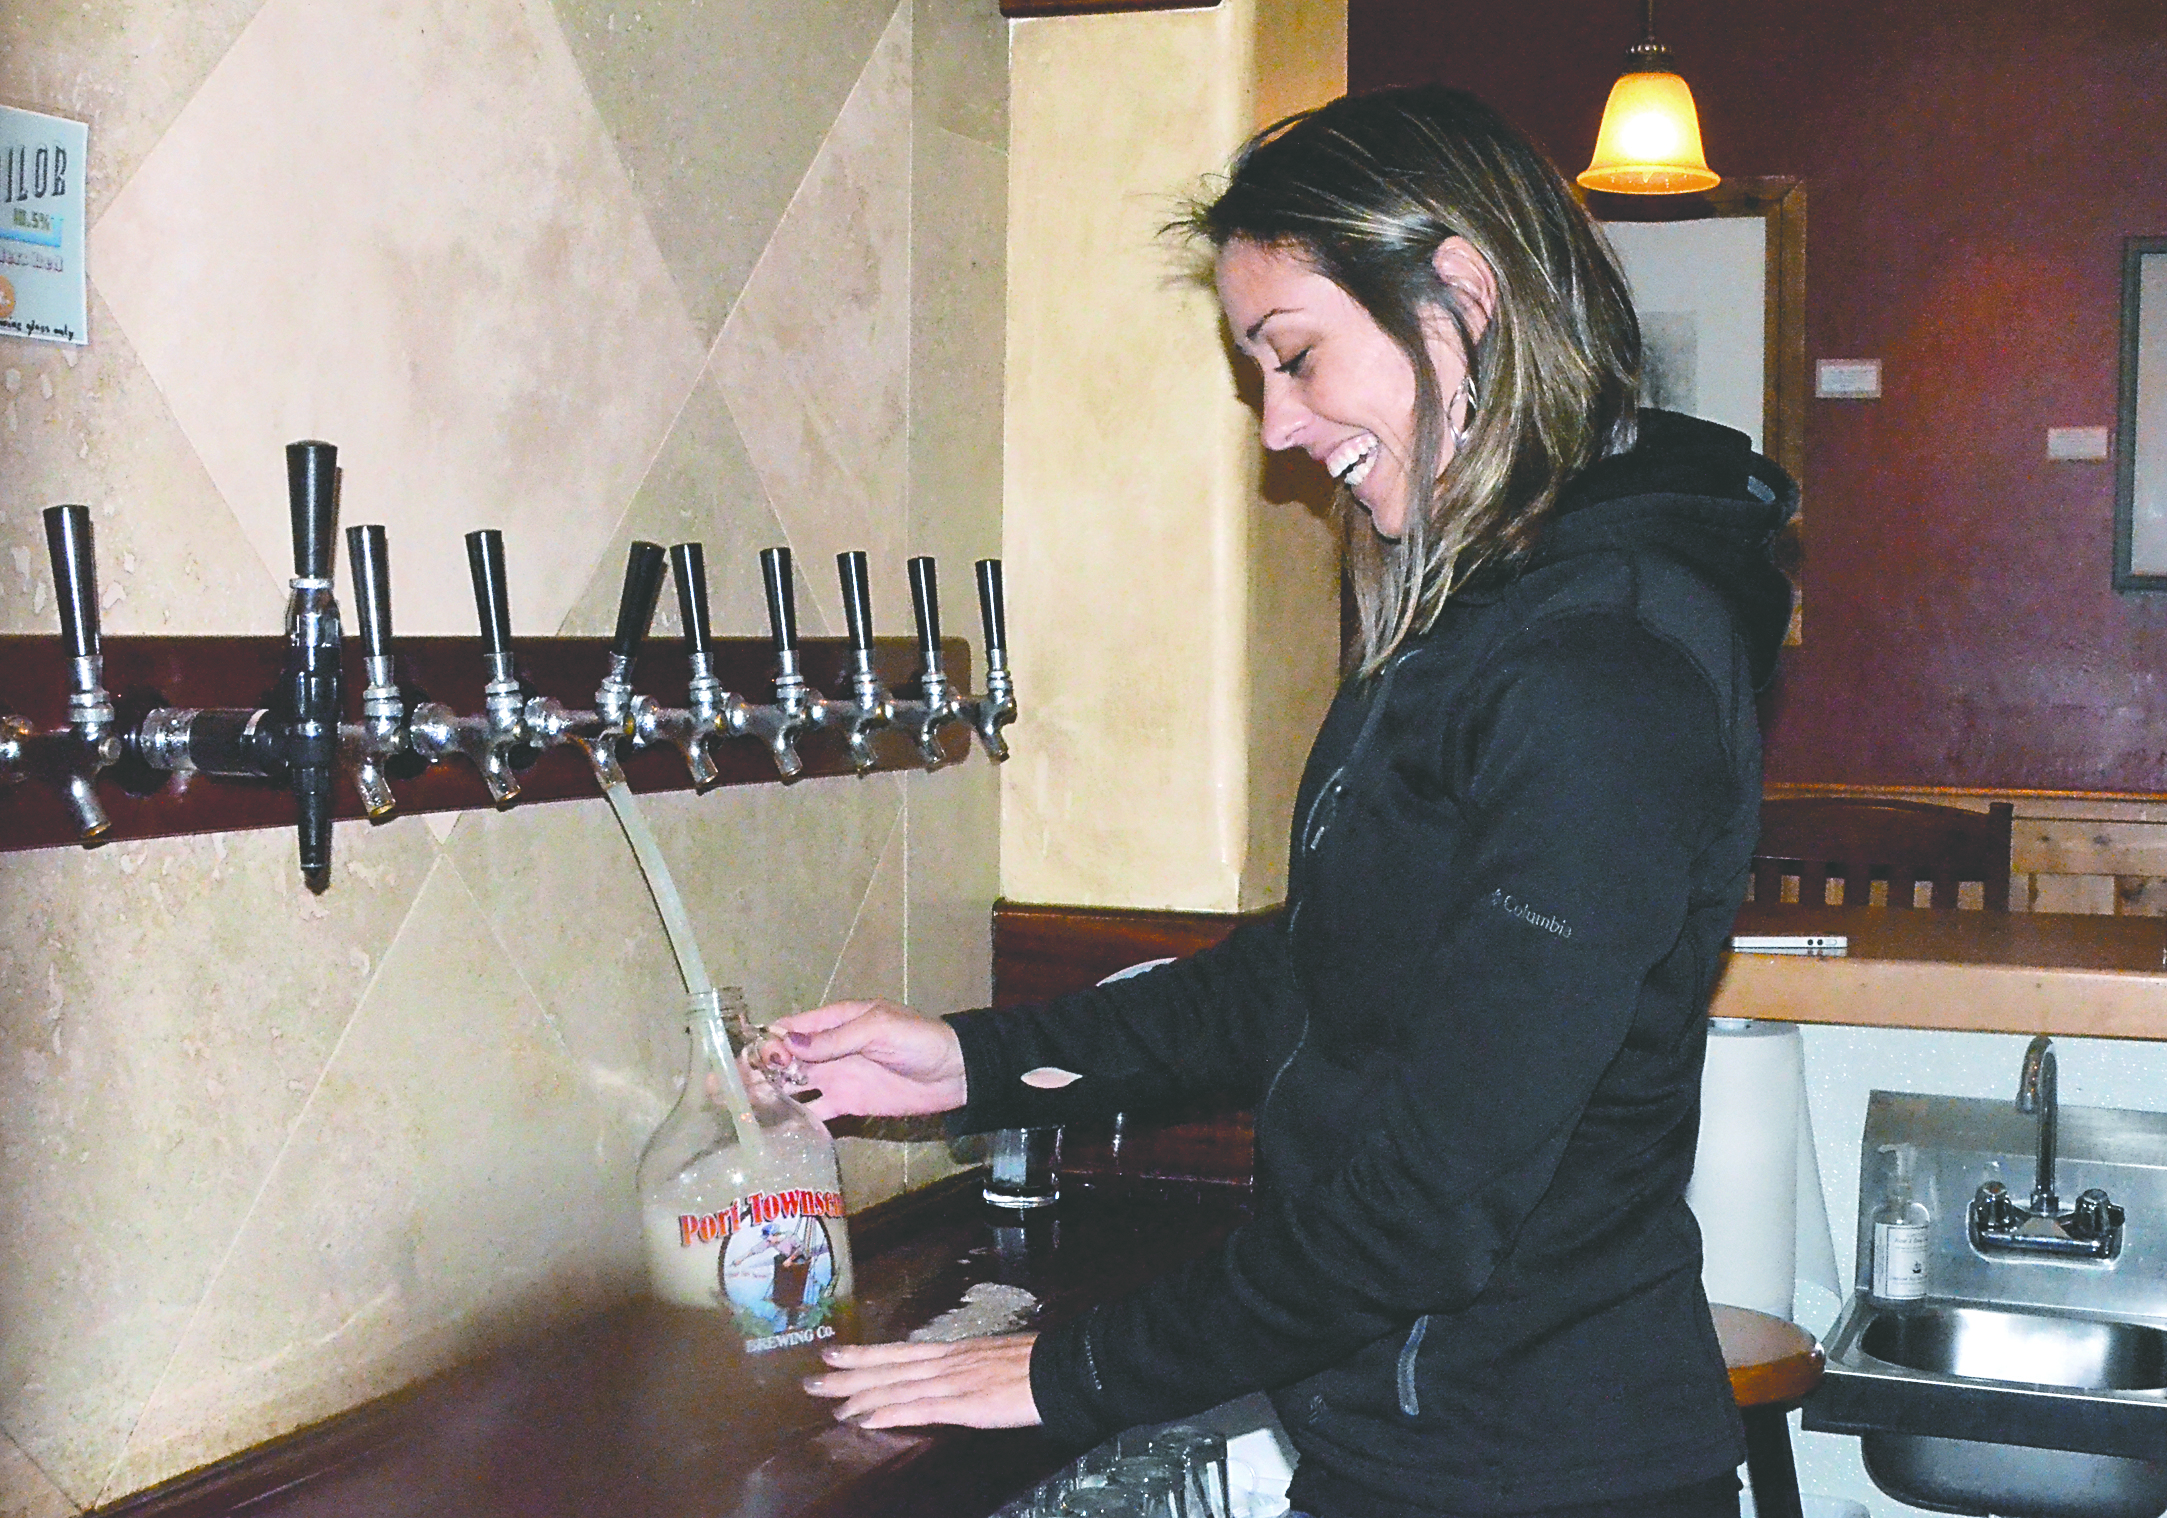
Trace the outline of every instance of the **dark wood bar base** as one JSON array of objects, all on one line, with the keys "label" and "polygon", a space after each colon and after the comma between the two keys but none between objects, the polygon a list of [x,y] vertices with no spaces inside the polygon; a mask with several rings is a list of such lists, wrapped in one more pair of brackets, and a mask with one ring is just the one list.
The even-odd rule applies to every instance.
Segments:
[{"label": "dark wood bar base", "polygon": [[[269,704],[286,656],[283,637],[109,637],[103,640],[104,679],[124,728],[153,707],[257,707]],[[113,826],[98,842],[294,825],[295,805],[287,789],[275,781],[133,772],[125,762],[102,773],[96,790]],[[483,710],[484,665],[479,638],[398,638],[393,662],[407,707],[428,699],[467,715]],[[46,732],[66,727],[67,658],[58,637],[0,636],[0,715],[19,715]],[[587,709],[610,663],[606,638],[514,639],[515,666],[529,695],[550,695],[572,710]],[[80,844],[76,826],[59,790],[34,778],[0,786],[0,852]],[[490,795],[474,765],[458,757],[426,768],[390,766],[399,816],[491,807]],[[511,807],[599,795],[592,768],[574,745],[542,751],[519,775],[521,791]],[[725,688],[756,702],[771,699],[776,653],[767,639],[718,639],[714,646],[714,673]],[[721,738],[710,743],[722,785],[784,784],[764,744],[748,738]],[[692,785],[678,750],[665,745],[620,754],[634,792],[689,790]],[[639,691],[665,706],[682,707],[687,699],[685,660],[662,645],[644,656],[636,678]],[[844,639],[817,639],[801,643],[802,672],[812,688],[840,698],[849,692]],[[842,735],[824,730],[804,735],[799,745],[805,779],[854,773]],[[913,686],[918,669],[915,639],[876,640],[875,667],[890,690]],[[872,737],[880,771],[922,767],[914,741],[898,730],[883,730]],[[349,721],[357,721],[364,676],[359,643],[347,640],[343,671]],[[971,653],[964,639],[942,643],[951,687],[969,690]],[[334,815],[349,820],[363,815],[348,763],[341,760]],[[951,765],[969,758],[974,739],[961,724],[942,730],[941,751]]]},{"label": "dark wood bar base", "polygon": [[[252,1518],[500,1518],[982,1518],[1058,1469],[1074,1454],[1036,1431],[868,1431],[836,1423],[797,1383],[819,1366],[811,1348],[749,1358],[737,1352],[723,1315],[640,1302],[503,1351],[405,1392],[99,1510],[110,1518],[208,1518],[245,1511]],[[897,1340],[957,1304],[968,1285],[995,1280],[1027,1288],[1042,1302],[1037,1324],[1057,1322],[1211,1248],[1244,1216],[1240,1196],[1222,1187],[1159,1187],[1147,1194],[1100,1183],[1022,1218],[985,1206],[975,1171],[869,1210],[851,1223],[859,1302],[844,1334],[872,1341]]]}]

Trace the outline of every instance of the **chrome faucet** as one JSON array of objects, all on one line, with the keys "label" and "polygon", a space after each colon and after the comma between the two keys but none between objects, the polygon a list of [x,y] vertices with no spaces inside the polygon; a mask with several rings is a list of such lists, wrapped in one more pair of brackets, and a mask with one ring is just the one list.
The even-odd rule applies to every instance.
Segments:
[{"label": "chrome faucet", "polygon": [[405,708],[395,675],[390,643],[392,634],[387,535],[382,524],[349,526],[346,533],[363,656],[362,723],[341,725],[342,745],[355,761],[355,784],[368,818],[375,820],[390,816],[397,804],[388,784],[386,765],[406,752]]},{"label": "chrome faucet", "polygon": [[410,744],[417,754],[433,763],[461,753],[476,766],[497,806],[507,805],[520,791],[514,752],[533,749],[536,739],[526,720],[526,702],[510,648],[509,607],[502,533],[495,529],[483,529],[465,535],[488,677],[484,687],[484,712],[463,717],[439,702],[416,705],[409,723]]},{"label": "chrome faucet", "polygon": [[629,713],[635,747],[667,742],[679,749],[695,790],[703,791],[719,779],[719,770],[706,744],[711,735],[729,731],[729,708],[742,699],[724,690],[713,672],[713,652],[703,548],[699,542],[684,542],[672,546],[667,556],[677,590],[688,663],[688,705],[684,708],[666,707],[647,699],[636,702]]},{"label": "chrome faucet", "polygon": [[939,729],[944,726],[971,721],[970,714],[949,684],[943,664],[939,602],[935,562],[930,556],[917,556],[907,562],[918,640],[919,669],[917,697],[896,699],[893,704],[893,723],[913,735],[924,767],[930,772],[948,761],[939,741]]},{"label": "chrome faucet", "polygon": [[795,745],[797,735],[819,726],[827,704],[821,693],[807,684],[801,673],[795,608],[793,555],[788,547],[770,547],[760,552],[764,588],[777,662],[772,703],[749,703],[733,697],[725,712],[727,729],[732,735],[755,737],[766,745],[780,775],[786,780],[798,776],[803,766]]},{"label": "chrome faucet", "polygon": [[107,833],[110,823],[96,792],[97,775],[122,757],[122,741],[112,700],[104,687],[100,616],[91,520],[87,506],[71,504],[47,507],[44,516],[62,630],[69,657],[68,727],[44,733],[28,719],[12,715],[0,716],[0,782],[12,783],[29,774],[55,786],[63,794],[81,838],[88,843]]},{"label": "chrome faucet", "polygon": [[2028,1208],[2011,1201],[2003,1184],[1990,1180],[1977,1190],[1968,1210],[1967,1232],[1973,1246],[1982,1253],[2024,1253],[2110,1261],[2120,1253],[2126,1213],[2100,1188],[2086,1189],[2068,1212],[2062,1212],[2056,1190],[2056,1164],[2058,1137],[2058,1064],[2047,1035],[2032,1038],[2024,1056],[2015,1103],[2017,1111],[2039,1117],[2035,1179]]},{"label": "chrome faucet", "polygon": [[869,735],[893,723],[895,708],[875,669],[867,555],[858,549],[837,554],[837,562],[849,641],[848,668],[851,690],[849,697],[822,701],[818,714],[820,726],[840,728],[858,774],[868,773],[878,761]]}]

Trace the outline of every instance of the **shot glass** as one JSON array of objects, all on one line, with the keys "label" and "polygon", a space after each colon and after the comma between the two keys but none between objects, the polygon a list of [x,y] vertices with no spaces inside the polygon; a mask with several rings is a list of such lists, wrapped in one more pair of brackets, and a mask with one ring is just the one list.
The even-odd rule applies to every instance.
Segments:
[{"label": "shot glass", "polygon": [[991,1165],[982,1193],[987,1202],[1004,1208],[1029,1209],[1051,1205],[1060,1199],[1058,1167],[1061,1131],[1058,1126],[999,1130],[991,1135]]},{"label": "shot glass", "polygon": [[1231,1518],[1232,1511],[1226,1438],[1213,1430],[1178,1424],[1158,1431],[1143,1442],[1144,1453],[1178,1460],[1185,1476],[1191,1518]]}]

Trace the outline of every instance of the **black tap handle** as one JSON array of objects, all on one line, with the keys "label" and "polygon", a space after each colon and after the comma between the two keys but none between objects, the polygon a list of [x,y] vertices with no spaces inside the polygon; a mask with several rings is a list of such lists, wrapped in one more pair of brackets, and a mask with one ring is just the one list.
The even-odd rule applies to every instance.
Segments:
[{"label": "black tap handle", "polygon": [[69,504],[45,508],[44,517],[63,637],[73,658],[94,658],[100,654],[100,616],[92,523],[87,505]]},{"label": "black tap handle", "polygon": [[837,555],[838,571],[850,646],[857,651],[870,651],[873,639],[867,554],[862,551],[847,551]]},{"label": "black tap handle", "polygon": [[350,526],[346,531],[350,570],[359,619],[359,629],[366,657],[383,658],[391,653],[392,621],[386,528],[380,524]]},{"label": "black tap handle", "polygon": [[910,558],[907,565],[919,642],[921,658],[927,668],[937,670],[940,666],[941,626],[935,561],[930,555]]},{"label": "black tap handle", "polygon": [[794,653],[798,645],[794,592],[794,571],[792,551],[787,547],[771,547],[760,552],[764,588],[774,645],[779,654]]},{"label": "black tap handle", "polygon": [[322,441],[300,441],[289,444],[286,449],[296,577],[329,580],[333,571],[337,493],[337,447]]},{"label": "black tap handle", "polygon": [[682,622],[688,653],[697,656],[708,656],[712,647],[703,546],[696,541],[672,545],[669,555],[677,588]]},{"label": "black tap handle", "polygon": [[995,667],[1006,648],[1003,567],[1001,560],[988,558],[977,561],[974,566],[980,604],[988,667]]},{"label": "black tap handle", "polygon": [[466,534],[466,542],[481,634],[486,654],[501,655],[509,652],[510,622],[505,559],[502,532],[496,529],[483,529]]},{"label": "black tap handle", "polygon": [[630,544],[611,652],[627,660],[635,658],[652,622],[665,570],[665,552],[659,544],[641,540]]}]

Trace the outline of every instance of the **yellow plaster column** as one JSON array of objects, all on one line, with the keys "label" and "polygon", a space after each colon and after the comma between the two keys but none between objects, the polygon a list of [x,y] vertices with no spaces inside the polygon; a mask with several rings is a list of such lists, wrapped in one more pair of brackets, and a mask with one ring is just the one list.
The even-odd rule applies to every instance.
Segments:
[{"label": "yellow plaster column", "polygon": [[1013,655],[1026,716],[1002,782],[1002,892],[1013,900],[1221,911],[1267,905],[1283,896],[1286,820],[1302,760],[1336,679],[1337,591],[1335,539],[1318,511],[1267,487],[1252,410],[1241,401],[1209,283],[1191,277],[1196,260],[1158,231],[1256,128],[1344,90],[1345,0],[1226,0],[1211,9],[1026,20],[1013,23],[1004,525]]}]

